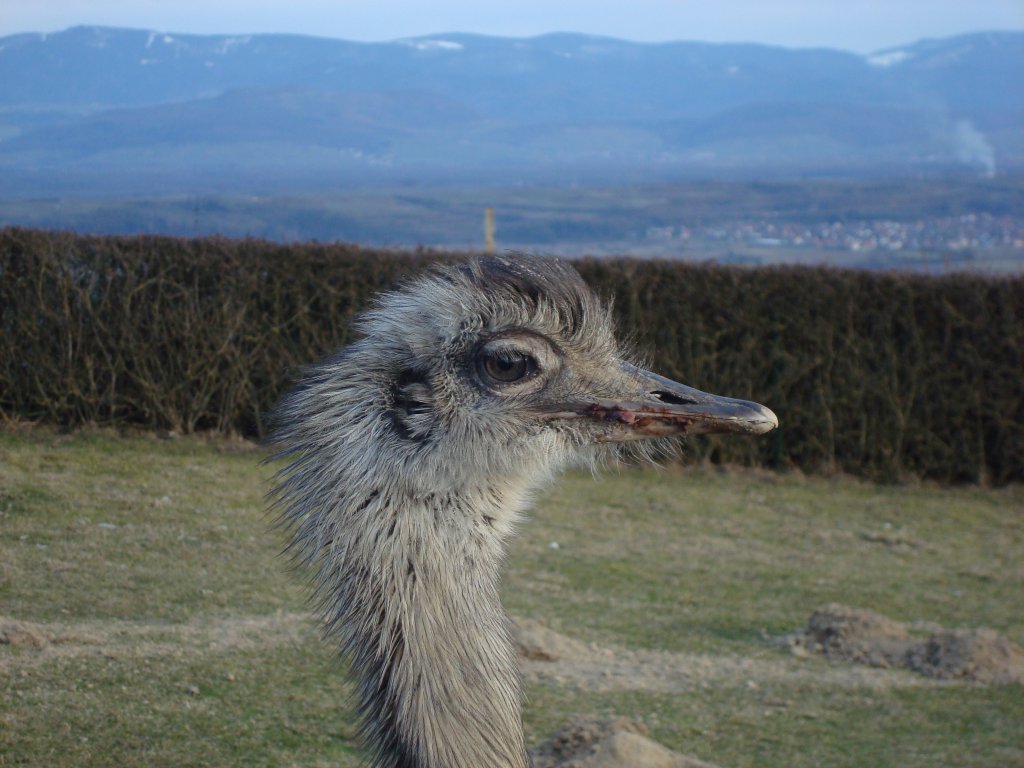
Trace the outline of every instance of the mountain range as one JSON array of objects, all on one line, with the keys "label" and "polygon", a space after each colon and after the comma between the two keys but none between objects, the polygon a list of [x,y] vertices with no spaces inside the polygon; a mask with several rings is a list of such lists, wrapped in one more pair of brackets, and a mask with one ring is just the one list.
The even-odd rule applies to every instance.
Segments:
[{"label": "mountain range", "polygon": [[238,192],[302,191],[380,183],[622,183],[679,178],[841,177],[1016,174],[1024,168],[1024,32],[989,32],[921,42],[864,56],[836,50],[687,42],[648,44],[574,34],[519,39],[450,34],[373,44],[287,35],[197,36],[112,28],[78,27],[54,34],[18,34],[0,40],[0,198]]}]

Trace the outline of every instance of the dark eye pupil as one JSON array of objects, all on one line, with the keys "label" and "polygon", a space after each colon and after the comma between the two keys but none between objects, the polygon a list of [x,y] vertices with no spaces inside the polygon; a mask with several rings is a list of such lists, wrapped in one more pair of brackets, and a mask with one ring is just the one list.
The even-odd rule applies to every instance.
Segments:
[{"label": "dark eye pupil", "polygon": [[484,372],[493,380],[504,383],[516,382],[526,377],[532,373],[535,367],[531,358],[523,355],[495,355],[485,357],[483,361]]}]

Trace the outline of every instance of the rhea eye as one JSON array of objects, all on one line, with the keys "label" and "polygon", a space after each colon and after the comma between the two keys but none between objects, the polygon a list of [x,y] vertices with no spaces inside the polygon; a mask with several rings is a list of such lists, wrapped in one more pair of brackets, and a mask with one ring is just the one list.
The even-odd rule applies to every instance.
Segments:
[{"label": "rhea eye", "polygon": [[532,377],[538,372],[538,365],[532,356],[513,350],[506,349],[493,352],[483,352],[478,359],[478,367],[485,380],[498,384],[508,384],[520,382]]}]

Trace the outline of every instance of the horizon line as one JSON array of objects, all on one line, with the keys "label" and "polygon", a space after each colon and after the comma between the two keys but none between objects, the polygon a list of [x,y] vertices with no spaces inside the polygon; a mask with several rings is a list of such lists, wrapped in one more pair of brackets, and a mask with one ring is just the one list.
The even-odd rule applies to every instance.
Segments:
[{"label": "horizon line", "polygon": [[569,36],[609,41],[640,46],[678,45],[693,44],[715,46],[747,46],[796,50],[829,50],[865,56],[931,41],[990,35],[1024,35],[1024,28],[995,28],[981,29],[940,36],[923,36],[895,46],[890,45],[864,52],[823,43],[798,45],[748,40],[718,40],[673,38],[664,40],[641,40],[604,34],[566,30],[554,30],[535,34],[519,35],[503,35],[484,32],[448,31],[367,40],[307,32],[192,32],[131,25],[127,26],[81,23],[49,31],[30,30],[0,33],[0,39],[21,36],[35,36],[44,38],[77,30],[109,30],[152,33],[173,36],[202,38],[275,37],[309,38],[365,45],[385,45],[450,37],[469,37],[485,39],[527,41],[559,36]]}]

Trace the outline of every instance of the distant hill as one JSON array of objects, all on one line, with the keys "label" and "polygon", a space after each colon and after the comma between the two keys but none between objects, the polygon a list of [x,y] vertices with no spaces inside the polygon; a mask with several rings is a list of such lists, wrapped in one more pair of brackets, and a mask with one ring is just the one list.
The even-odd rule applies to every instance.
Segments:
[{"label": "distant hill", "polygon": [[194,36],[109,28],[81,27],[50,35],[22,34],[0,39],[0,197],[132,194],[303,191],[371,183],[466,181],[511,184],[519,182],[624,182],[703,177],[927,175],[1017,173],[1024,168],[1024,33],[988,33],[925,41],[864,56],[832,50],[682,42],[649,45],[568,33],[515,40],[456,34],[370,44],[301,36]]}]

